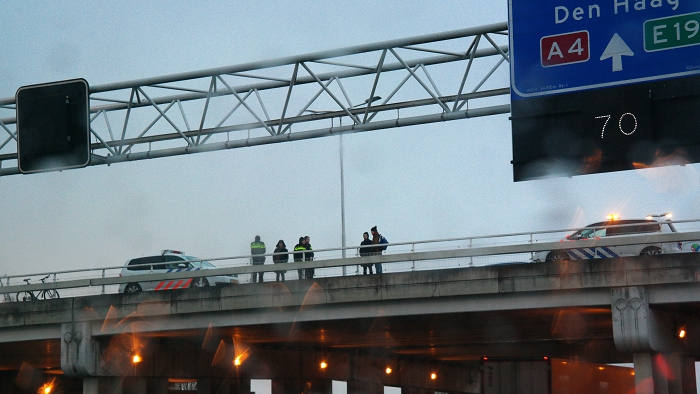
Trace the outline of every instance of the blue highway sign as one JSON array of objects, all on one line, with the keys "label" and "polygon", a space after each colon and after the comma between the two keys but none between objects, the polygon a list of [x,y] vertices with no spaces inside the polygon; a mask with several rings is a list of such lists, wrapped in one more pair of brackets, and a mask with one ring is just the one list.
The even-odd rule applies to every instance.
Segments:
[{"label": "blue highway sign", "polygon": [[700,0],[509,0],[509,22],[512,99],[532,98],[671,78],[700,75]]}]

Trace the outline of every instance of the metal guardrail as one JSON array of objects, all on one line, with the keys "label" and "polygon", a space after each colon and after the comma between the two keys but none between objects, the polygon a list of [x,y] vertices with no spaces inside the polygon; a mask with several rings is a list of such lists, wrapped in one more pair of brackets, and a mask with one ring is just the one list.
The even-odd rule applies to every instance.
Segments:
[{"label": "metal guardrail", "polygon": [[[226,275],[239,275],[240,282],[246,282],[240,276],[263,272],[273,272],[283,270],[290,272],[298,270],[315,268],[318,277],[343,276],[348,275],[346,268],[354,266],[356,270],[349,275],[360,275],[358,267],[363,264],[386,264],[385,273],[518,262],[528,262],[531,255],[536,252],[596,247],[683,242],[700,240],[700,219],[669,222],[678,227],[691,225],[692,228],[677,232],[642,235],[629,235],[562,242],[563,234],[583,229],[575,228],[535,232],[529,232],[391,243],[385,244],[388,248],[387,254],[359,257],[359,246],[313,250],[316,257],[314,261],[290,262],[283,265],[277,264],[251,265],[251,255],[244,255],[204,259],[190,262],[195,263],[203,261],[216,262],[219,268],[205,270],[133,275],[124,278],[119,275],[124,266],[71,270],[18,275],[3,275],[0,279],[0,291],[4,296],[4,301],[12,301],[12,295],[20,291],[59,290],[73,290],[73,294],[64,295],[73,296],[117,292],[110,287],[131,282],[158,281]],[[50,275],[50,283],[21,284],[21,279]],[[341,258],[342,250],[354,250],[357,257]],[[76,293],[75,289],[91,290]],[[435,263],[438,261],[449,262],[442,265]],[[628,227],[632,225],[610,226],[611,227]],[[267,252],[266,257],[275,255]]]}]

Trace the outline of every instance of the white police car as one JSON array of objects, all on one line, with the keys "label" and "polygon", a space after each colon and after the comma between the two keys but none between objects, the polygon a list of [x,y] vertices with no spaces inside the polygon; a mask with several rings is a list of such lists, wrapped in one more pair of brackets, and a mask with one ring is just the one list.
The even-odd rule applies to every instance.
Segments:
[{"label": "white police car", "polygon": [[[671,221],[671,213],[659,215],[648,215],[645,219],[621,220],[615,215],[608,215],[607,221],[590,224],[584,228],[568,235],[564,241],[570,241],[605,238],[606,237],[644,235],[678,232]],[[538,262],[564,260],[576,260],[600,258],[611,258],[627,256],[652,255],[690,251],[692,243],[657,243],[615,246],[607,246],[536,252],[531,259],[532,262]]]},{"label": "white police car", "polygon": [[[195,257],[186,255],[182,252],[174,250],[163,250],[160,255],[136,258],[128,260],[120,273],[120,277],[126,277],[135,275],[204,270],[217,268],[207,261],[203,261]],[[133,293],[141,291],[182,289],[192,287],[202,287],[226,284],[238,284],[238,275],[230,275],[228,276],[217,276],[153,281],[124,283],[119,286],[119,293]]]}]

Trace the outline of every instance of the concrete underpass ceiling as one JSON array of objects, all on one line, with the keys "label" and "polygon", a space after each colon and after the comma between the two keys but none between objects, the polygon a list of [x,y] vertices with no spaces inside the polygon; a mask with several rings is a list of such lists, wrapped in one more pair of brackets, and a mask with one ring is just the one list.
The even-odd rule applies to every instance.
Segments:
[{"label": "concrete underpass ceiling", "polygon": [[[268,325],[257,325],[181,331],[153,334],[138,340],[157,341],[166,346],[187,344],[195,348],[214,347],[221,341],[245,347],[252,353],[257,349],[278,349],[335,352],[359,352],[364,354],[411,360],[446,363],[499,358],[535,359],[544,357],[559,358],[581,358],[589,361],[611,363],[631,362],[631,354],[617,353],[613,341],[611,312],[609,308],[575,308],[562,310],[548,309],[391,317]],[[60,370],[60,340],[50,340],[0,344],[0,370],[18,370],[23,365],[42,370]]]},{"label": "concrete underpass ceiling", "polygon": [[232,338],[255,347],[327,349],[341,351],[358,351],[373,354],[436,361],[459,361],[478,360],[484,357],[507,358],[571,357],[584,354],[592,359],[627,359],[626,355],[615,353],[612,338],[612,323],[610,310],[602,308],[564,310],[542,310],[468,313],[444,315],[385,317],[347,321],[307,322],[273,326],[258,326],[236,327],[219,331],[220,335]]}]

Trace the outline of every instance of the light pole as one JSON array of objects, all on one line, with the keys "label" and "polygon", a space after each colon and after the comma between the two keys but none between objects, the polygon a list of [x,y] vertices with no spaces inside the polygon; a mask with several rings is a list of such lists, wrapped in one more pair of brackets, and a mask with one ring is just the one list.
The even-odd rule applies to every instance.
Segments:
[{"label": "light pole", "polygon": [[[344,190],[344,176],[343,153],[343,134],[341,133],[339,137],[340,176],[341,190],[341,216],[342,238],[342,258],[346,258],[346,242],[345,219],[345,213]],[[342,275],[345,276],[346,274],[346,268],[347,267],[343,266],[342,271]]]},{"label": "light pole", "polygon": [[[344,186],[344,177],[343,154],[343,135],[342,132],[339,136],[339,146],[340,168],[341,196],[341,216],[342,238],[341,242],[342,244],[342,258],[346,258],[346,239],[345,216]],[[365,105],[370,106],[372,102],[382,99],[380,96],[373,96],[370,98],[365,100],[361,105]],[[342,275],[345,276],[346,274],[346,266],[342,266]],[[339,119],[340,126],[342,127],[342,116]]]}]

